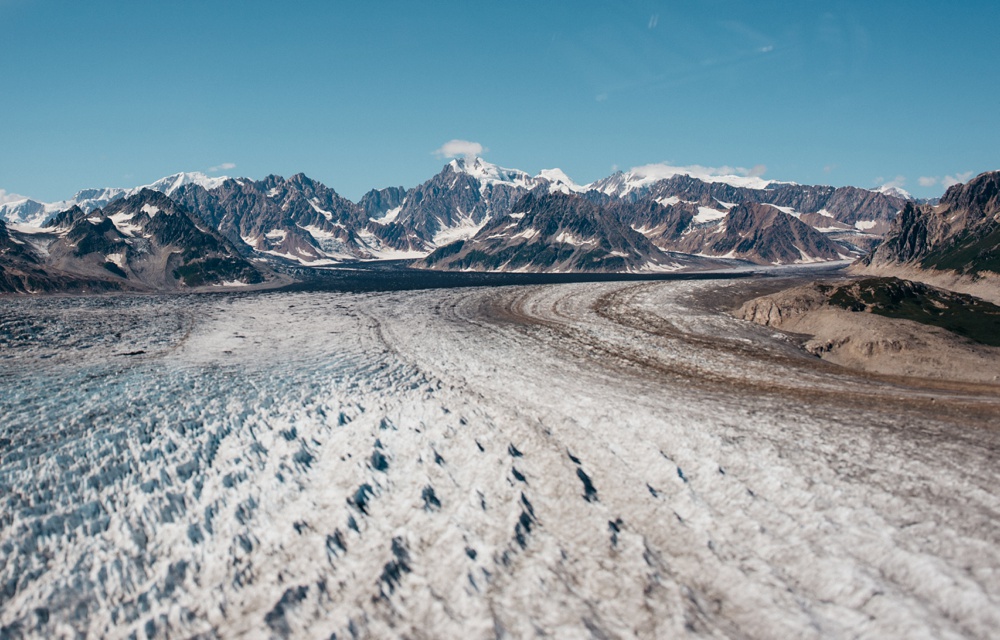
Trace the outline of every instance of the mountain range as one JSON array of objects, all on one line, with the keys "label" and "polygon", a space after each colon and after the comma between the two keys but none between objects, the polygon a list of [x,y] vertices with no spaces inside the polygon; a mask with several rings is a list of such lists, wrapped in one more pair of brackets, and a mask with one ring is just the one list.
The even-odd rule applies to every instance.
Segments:
[{"label": "mountain range", "polygon": [[[734,259],[765,265],[844,259],[863,255],[878,244],[902,209],[922,206],[902,192],[845,187],[812,186],[740,176],[694,176],[657,165],[614,174],[585,186],[576,184],[557,168],[534,174],[496,166],[477,157],[449,161],[436,176],[413,188],[393,187],[370,191],[355,203],[302,173],[288,178],[273,175],[262,179],[211,177],[198,173],[176,174],[138,188],[85,189],[69,199],[50,204],[25,199],[0,205],[8,244],[22,246],[22,252],[0,251],[0,270],[27,269],[28,255],[37,269],[144,290],[239,282],[250,284],[267,278],[270,265],[322,266],[350,260],[409,259],[422,268],[548,271],[654,271],[704,265],[711,259]],[[205,236],[160,238],[140,217],[125,217],[123,201],[130,207],[159,206]],[[104,253],[78,254],[77,236],[97,233],[78,225],[83,220],[98,228],[108,244]],[[202,276],[184,278],[199,260],[208,269]]]}]

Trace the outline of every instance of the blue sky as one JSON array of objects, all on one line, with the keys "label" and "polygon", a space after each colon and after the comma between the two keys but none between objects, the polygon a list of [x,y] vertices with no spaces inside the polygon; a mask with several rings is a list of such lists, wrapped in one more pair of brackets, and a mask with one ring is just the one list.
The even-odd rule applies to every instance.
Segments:
[{"label": "blue sky", "polygon": [[1000,167],[1000,89],[994,66],[1000,58],[1000,3],[864,2],[652,2],[296,2],[0,0],[0,84],[0,189],[44,200],[64,199],[84,187],[138,185],[177,171],[197,170],[254,177],[305,172],[354,200],[371,187],[418,184],[440,170],[444,160],[433,152],[451,138],[478,142],[490,162],[531,171],[558,166],[580,183],[647,163],[767,168],[763,177],[801,182],[871,187],[895,181],[918,197],[940,195],[944,182]]}]

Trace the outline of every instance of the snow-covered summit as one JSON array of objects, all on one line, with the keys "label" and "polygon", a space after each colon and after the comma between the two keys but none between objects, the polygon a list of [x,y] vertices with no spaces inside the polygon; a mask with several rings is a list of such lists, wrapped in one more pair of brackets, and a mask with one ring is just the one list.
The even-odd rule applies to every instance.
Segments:
[{"label": "snow-covered summit", "polygon": [[142,188],[146,188],[161,192],[167,195],[171,195],[183,186],[190,184],[196,184],[206,189],[212,189],[222,185],[229,178],[225,176],[211,177],[201,172],[180,172],[163,178],[143,187],[137,187],[131,191],[137,194]]},{"label": "snow-covered summit", "polygon": [[549,192],[557,192],[566,193],[575,192],[579,193],[587,191],[587,188],[576,183],[565,174],[561,169],[555,168],[541,170],[535,178],[536,182],[544,182],[549,184]]},{"label": "snow-covered summit", "polygon": [[895,185],[886,184],[881,186],[874,190],[875,192],[894,197],[901,198],[907,200],[914,200],[913,196],[905,190]]},{"label": "snow-covered summit", "polygon": [[526,172],[521,170],[504,168],[486,161],[479,157],[456,159],[449,162],[450,169],[457,173],[465,173],[477,179],[483,185],[504,185],[528,189],[543,185],[548,187],[549,192],[569,193],[574,192],[585,192],[587,188],[576,183],[560,169],[556,168],[541,170],[536,176],[532,176]]},{"label": "snow-covered summit", "polygon": [[87,213],[96,209],[102,208],[114,201],[137,194],[145,188],[171,196],[184,185],[196,184],[210,190],[221,185],[228,177],[212,177],[200,172],[180,172],[159,179],[150,184],[129,188],[93,188],[81,190],[70,199],[46,203],[26,198],[0,204],[0,218],[12,223],[35,227],[39,227],[55,214],[77,206]]},{"label": "snow-covered summit", "polygon": [[532,178],[528,173],[520,170],[503,168],[488,162],[479,157],[463,158],[451,160],[448,165],[454,172],[467,174],[477,179],[483,184],[502,184],[525,188],[531,188]]},{"label": "snow-covered summit", "polygon": [[750,175],[750,171],[729,167],[715,168],[696,165],[685,167],[681,167],[658,163],[635,167],[626,172],[619,172],[586,186],[612,196],[622,196],[664,180],[680,175],[685,175],[709,183],[724,183],[736,187],[756,189],[764,189],[774,182],[755,175]]}]

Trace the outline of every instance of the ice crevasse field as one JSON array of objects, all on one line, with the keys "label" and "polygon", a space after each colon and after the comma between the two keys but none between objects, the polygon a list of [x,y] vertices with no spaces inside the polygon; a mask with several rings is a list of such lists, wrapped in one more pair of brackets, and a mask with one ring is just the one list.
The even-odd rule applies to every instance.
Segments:
[{"label": "ice crevasse field", "polygon": [[725,299],[747,283],[724,279],[711,281],[620,282],[358,293],[320,291],[205,295],[9,298],[0,300],[0,632],[5,637],[526,637],[990,637],[1000,628],[1000,574],[997,399],[971,393],[932,392],[842,370],[805,355],[784,335],[730,317],[705,300]]}]

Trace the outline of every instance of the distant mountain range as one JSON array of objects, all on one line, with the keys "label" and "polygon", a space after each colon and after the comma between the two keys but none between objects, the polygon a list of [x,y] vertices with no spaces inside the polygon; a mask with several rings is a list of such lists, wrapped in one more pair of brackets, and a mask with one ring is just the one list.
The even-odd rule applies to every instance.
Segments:
[{"label": "distant mountain range", "polygon": [[[261,179],[211,177],[197,173],[175,174],[143,187],[84,190],[64,202],[48,203],[25,200],[0,205],[8,244],[23,247],[20,257],[0,249],[0,270],[26,272],[28,255],[37,271],[143,290],[239,282],[252,283],[268,277],[268,263],[319,266],[352,260],[411,259],[422,268],[548,271],[652,271],[702,265],[718,257],[770,265],[860,257],[879,243],[901,209],[920,206],[903,192],[846,187],[810,186],[739,176],[693,176],[659,165],[618,173],[584,186],[576,184],[557,168],[534,175],[471,158],[450,161],[439,173],[417,187],[371,190],[356,203],[300,173],[287,179],[274,175]],[[169,211],[203,235],[161,237],[134,209],[148,205]],[[109,243],[103,250],[80,255],[77,236],[98,233]],[[202,262],[204,274],[192,276]],[[83,220],[99,231],[79,226]]]}]

